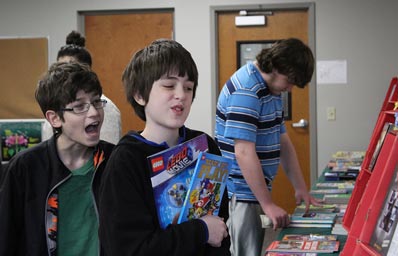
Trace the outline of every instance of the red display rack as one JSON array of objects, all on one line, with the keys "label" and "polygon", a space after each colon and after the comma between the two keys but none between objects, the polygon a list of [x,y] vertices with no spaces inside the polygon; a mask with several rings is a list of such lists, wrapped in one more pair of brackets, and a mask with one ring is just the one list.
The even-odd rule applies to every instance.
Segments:
[{"label": "red display rack", "polygon": [[360,202],[358,204],[352,224],[347,239],[345,246],[342,251],[341,255],[382,255],[377,252],[381,250],[382,238],[388,235],[391,237],[397,222],[391,222],[391,226],[387,229],[383,230],[383,215],[386,215],[386,206],[389,202],[391,196],[390,191],[394,190],[396,198],[397,186],[398,156],[398,137],[395,132],[387,134],[378,159]]},{"label": "red display rack", "polygon": [[[374,228],[374,222],[367,220],[370,213],[370,209],[373,209],[372,214],[376,214],[377,210],[373,207],[382,204],[381,196],[384,200],[385,194],[382,189],[386,187],[385,183],[388,182],[388,177],[392,172],[387,170],[386,166],[393,165],[397,160],[398,156],[398,152],[391,154],[393,148],[397,148],[397,136],[393,133],[387,131],[386,128],[391,123],[393,128],[396,119],[398,96],[398,78],[394,77],[391,81],[390,85],[383,103],[364,158],[359,175],[358,175],[352,195],[348,204],[346,212],[343,219],[343,227],[347,230],[348,234],[347,240],[341,255],[363,255],[361,254],[355,254],[354,251],[366,247],[369,240],[369,229]],[[362,242],[363,246],[359,246]]]}]

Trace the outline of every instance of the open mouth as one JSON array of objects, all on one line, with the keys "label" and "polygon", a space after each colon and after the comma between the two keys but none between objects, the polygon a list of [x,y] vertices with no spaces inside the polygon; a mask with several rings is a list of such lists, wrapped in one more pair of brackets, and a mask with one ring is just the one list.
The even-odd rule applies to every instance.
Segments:
[{"label": "open mouth", "polygon": [[94,133],[99,132],[99,126],[100,122],[96,122],[92,123],[87,126],[86,125],[85,131],[88,133]]},{"label": "open mouth", "polygon": [[180,105],[172,107],[173,110],[177,112],[181,112],[185,109]]}]

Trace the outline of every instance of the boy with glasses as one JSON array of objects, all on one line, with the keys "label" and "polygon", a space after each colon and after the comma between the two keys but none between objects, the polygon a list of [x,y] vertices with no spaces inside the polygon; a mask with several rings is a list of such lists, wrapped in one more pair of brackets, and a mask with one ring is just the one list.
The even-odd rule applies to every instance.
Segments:
[{"label": "boy with glasses", "polygon": [[70,63],[56,63],[52,65],[36,89],[35,96],[46,119],[57,132],[53,137],[34,147],[21,152],[10,160],[0,190],[0,255],[99,255],[97,195],[100,179],[113,145],[104,141],[100,141],[100,132],[104,117],[104,108],[107,102],[101,99],[102,89],[97,76],[86,64]]},{"label": "boy with glasses", "polygon": [[[90,53],[85,47],[85,39],[78,31],[73,31],[67,35],[66,40],[66,45],[62,46],[59,50],[57,56],[57,62],[68,62],[73,61],[83,63],[88,65],[92,68],[92,58]],[[111,99],[102,94],[101,98],[107,101],[107,106],[104,110],[105,115],[103,124],[101,130],[100,139],[116,144],[119,140],[121,136],[121,116],[119,108],[113,103]],[[45,121],[43,129],[43,136],[45,140],[51,137],[53,133],[52,127]]]}]

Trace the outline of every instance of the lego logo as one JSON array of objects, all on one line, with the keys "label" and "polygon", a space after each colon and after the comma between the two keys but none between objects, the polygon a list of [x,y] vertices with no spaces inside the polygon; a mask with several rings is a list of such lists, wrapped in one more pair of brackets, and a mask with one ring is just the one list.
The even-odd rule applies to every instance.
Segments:
[{"label": "lego logo", "polygon": [[162,157],[158,157],[153,159],[152,158],[151,163],[153,172],[156,172],[164,169],[164,164],[163,159]]}]

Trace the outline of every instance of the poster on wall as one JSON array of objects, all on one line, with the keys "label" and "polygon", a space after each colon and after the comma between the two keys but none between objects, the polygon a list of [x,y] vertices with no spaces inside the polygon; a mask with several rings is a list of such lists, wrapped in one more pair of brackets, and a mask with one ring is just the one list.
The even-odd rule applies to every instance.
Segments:
[{"label": "poster on wall", "polygon": [[316,70],[317,82],[319,84],[342,84],[346,85],[347,83],[347,60],[319,60],[321,61],[317,61],[317,72]]},{"label": "poster on wall", "polygon": [[3,162],[7,162],[14,156],[19,152],[36,145],[42,141],[42,129],[45,119],[0,119],[0,134],[1,142],[0,146],[1,150],[1,158]]}]

